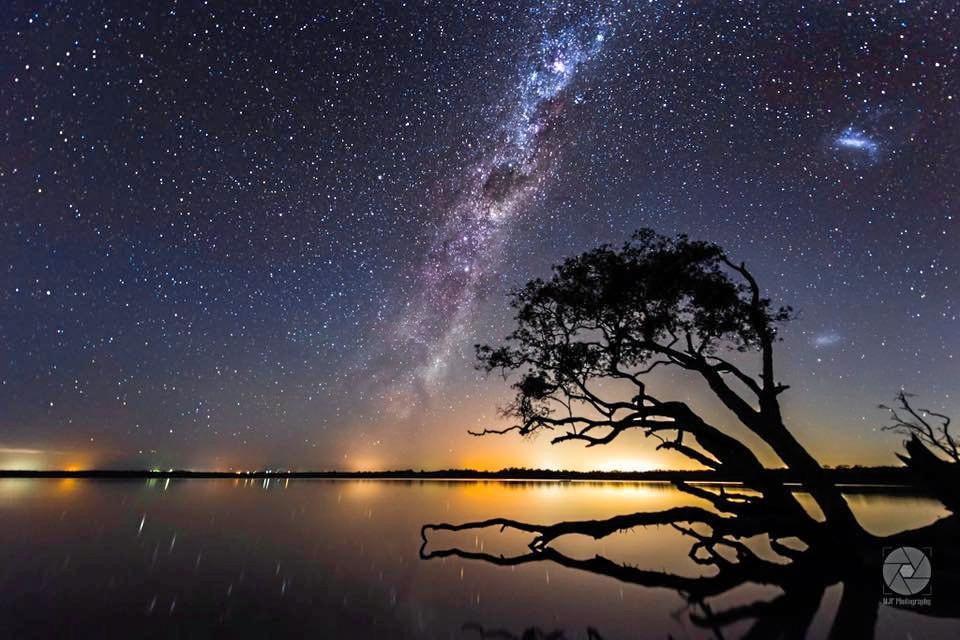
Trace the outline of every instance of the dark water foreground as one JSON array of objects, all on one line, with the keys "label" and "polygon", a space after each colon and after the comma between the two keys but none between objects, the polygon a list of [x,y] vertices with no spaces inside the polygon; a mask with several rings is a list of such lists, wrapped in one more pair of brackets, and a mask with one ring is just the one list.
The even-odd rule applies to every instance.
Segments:
[{"label": "dark water foreground", "polygon": [[[672,591],[631,585],[546,562],[507,568],[455,558],[420,560],[420,527],[424,522],[477,520],[497,516],[540,522],[593,518],[695,503],[666,484],[447,481],[214,479],[84,480],[68,479],[0,479],[0,638],[252,637],[385,638],[714,638],[714,634],[691,623],[682,598]],[[573,537],[555,545],[569,556],[589,558],[596,554],[646,568],[696,575],[705,570],[688,559],[689,541],[672,529],[665,528],[621,534],[599,541]],[[926,524],[945,514],[938,501],[893,491],[874,491],[847,495],[860,519],[872,533],[883,534]],[[881,606],[877,628],[879,638],[960,638],[960,621],[925,617],[923,609],[905,610]],[[510,555],[524,549],[526,536],[493,530],[467,534],[436,533],[429,543]],[[826,634],[842,590],[834,586],[825,595],[810,633],[814,638]],[[750,586],[711,603],[722,608],[776,596],[776,589]],[[936,553],[933,549],[933,598],[960,596],[936,591]],[[725,637],[737,637],[747,625],[725,629]]]}]

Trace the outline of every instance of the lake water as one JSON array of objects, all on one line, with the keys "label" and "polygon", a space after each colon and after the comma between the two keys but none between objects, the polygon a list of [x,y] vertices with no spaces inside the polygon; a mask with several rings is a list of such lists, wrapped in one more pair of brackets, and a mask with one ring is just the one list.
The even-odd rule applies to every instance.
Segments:
[{"label": "lake water", "polygon": [[[714,638],[713,631],[695,626],[682,596],[670,590],[638,586],[544,561],[506,568],[477,560],[420,558],[420,526],[427,522],[473,520],[501,516],[542,523],[665,508],[697,502],[664,484],[315,480],[114,480],[0,479],[0,638],[240,637],[393,638]],[[690,542],[668,526],[594,541],[579,537],[558,541],[557,548],[572,556],[589,558],[596,554],[642,567],[696,575],[704,570],[687,558]],[[848,496],[858,516],[872,532],[880,534],[926,524],[945,514],[937,502],[919,497],[873,492]],[[958,620],[928,618],[920,612],[880,607],[877,638],[954,638],[960,636]],[[490,529],[479,533],[431,533],[430,548],[457,547],[500,554],[522,553],[529,536]],[[827,634],[842,587],[828,589],[809,633],[814,638]],[[776,589],[746,586],[716,602],[716,608],[776,596]],[[737,638],[749,628],[748,622],[726,627],[724,637]]]}]

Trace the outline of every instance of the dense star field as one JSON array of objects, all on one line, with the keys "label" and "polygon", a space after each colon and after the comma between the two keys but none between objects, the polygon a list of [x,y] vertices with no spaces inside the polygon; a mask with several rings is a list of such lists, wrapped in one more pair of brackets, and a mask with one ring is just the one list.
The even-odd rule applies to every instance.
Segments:
[{"label": "dense star field", "polygon": [[[465,429],[495,425],[507,385],[473,370],[472,344],[501,338],[512,326],[504,293],[563,258],[605,242],[620,243],[639,226],[716,241],[753,270],[774,299],[799,310],[780,347],[780,378],[793,386],[783,398],[792,428],[825,463],[892,463],[899,437],[877,431],[884,415],[875,407],[903,387],[922,395],[922,404],[957,414],[960,262],[957,197],[960,187],[960,14],[954,2],[801,2],[409,3],[13,2],[0,7],[0,102],[4,121],[0,159],[0,468],[48,466],[382,468],[512,465],[627,469],[676,464],[638,436],[601,453],[516,439],[472,439]],[[679,380],[678,393],[695,401],[705,396]]]}]

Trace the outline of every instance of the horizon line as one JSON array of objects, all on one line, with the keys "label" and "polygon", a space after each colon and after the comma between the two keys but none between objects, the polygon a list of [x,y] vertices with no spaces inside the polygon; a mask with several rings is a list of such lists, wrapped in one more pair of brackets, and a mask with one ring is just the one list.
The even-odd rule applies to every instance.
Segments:
[{"label": "horizon line", "polygon": [[[505,467],[498,470],[485,470],[466,468],[449,467],[441,469],[416,469],[412,468],[368,470],[303,470],[271,468],[232,470],[178,468],[157,469],[113,468],[63,469],[0,469],[0,477],[17,475],[30,476],[56,475],[60,476],[107,475],[136,475],[160,477],[174,475],[239,477],[248,476],[357,476],[438,475],[464,474],[488,476],[543,474],[573,476],[623,476],[672,475],[727,477],[735,475],[712,469],[683,469],[613,470],[581,470],[526,467]],[[872,466],[852,465],[824,466],[825,471],[846,473],[857,472],[889,472],[900,473],[908,470],[907,466],[878,465]],[[776,474],[793,473],[788,467],[768,467],[763,471]]]}]

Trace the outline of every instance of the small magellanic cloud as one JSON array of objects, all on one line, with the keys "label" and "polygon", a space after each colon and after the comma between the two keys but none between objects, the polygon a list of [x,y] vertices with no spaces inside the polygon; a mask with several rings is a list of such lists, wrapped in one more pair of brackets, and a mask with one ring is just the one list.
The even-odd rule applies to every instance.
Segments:
[{"label": "small magellanic cloud", "polygon": [[843,342],[843,336],[837,332],[833,331],[819,333],[814,335],[811,340],[811,344],[818,349],[835,346]]},{"label": "small magellanic cloud", "polygon": [[862,131],[852,127],[848,127],[835,137],[833,141],[834,148],[848,152],[862,155],[873,161],[878,159],[880,151],[880,143],[873,137]]}]

